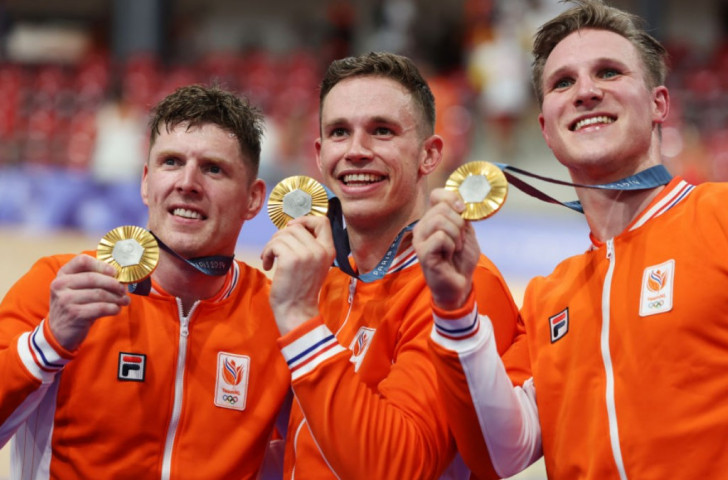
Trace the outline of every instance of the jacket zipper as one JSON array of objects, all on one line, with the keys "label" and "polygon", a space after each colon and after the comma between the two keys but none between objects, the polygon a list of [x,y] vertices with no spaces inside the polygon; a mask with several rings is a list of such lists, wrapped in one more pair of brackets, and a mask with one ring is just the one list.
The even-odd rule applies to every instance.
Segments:
[{"label": "jacket zipper", "polygon": [[174,385],[174,397],[172,414],[167,432],[164,449],[161,479],[166,480],[171,479],[171,464],[174,442],[183,402],[183,395],[184,379],[187,345],[187,340],[189,333],[189,320],[197,306],[197,301],[191,308],[187,316],[184,315],[181,301],[177,297],[178,311],[180,322],[179,344]]},{"label": "jacket zipper", "polygon": [[340,326],[335,333],[335,335],[338,339],[338,335],[347,323],[352,309],[357,283],[357,278],[351,277],[349,283],[348,288],[348,292],[347,301],[349,306],[344,320]]},{"label": "jacket zipper", "polygon": [[602,295],[602,321],[600,338],[602,359],[604,364],[606,383],[606,403],[609,426],[610,442],[615,463],[621,480],[628,480],[624,466],[620,443],[616,411],[614,374],[609,341],[610,337],[610,326],[611,314],[610,307],[611,287],[616,260],[613,239],[609,239],[606,243],[606,256],[609,263],[608,269],[605,277]]}]

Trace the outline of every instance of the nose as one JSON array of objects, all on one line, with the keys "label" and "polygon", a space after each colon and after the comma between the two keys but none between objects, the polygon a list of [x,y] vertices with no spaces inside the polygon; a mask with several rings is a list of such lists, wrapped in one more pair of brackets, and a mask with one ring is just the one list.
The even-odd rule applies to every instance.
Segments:
[{"label": "nose", "polygon": [[603,91],[594,79],[587,77],[583,77],[578,80],[577,84],[575,101],[576,105],[589,105],[601,101],[603,97]]},{"label": "nose", "polygon": [[200,190],[200,177],[201,173],[196,165],[192,162],[188,162],[180,172],[177,184],[177,190],[184,193],[198,193]]},{"label": "nose", "polygon": [[372,153],[370,144],[371,140],[368,134],[362,131],[355,131],[350,137],[346,154],[347,160],[356,161],[365,160],[371,158]]}]

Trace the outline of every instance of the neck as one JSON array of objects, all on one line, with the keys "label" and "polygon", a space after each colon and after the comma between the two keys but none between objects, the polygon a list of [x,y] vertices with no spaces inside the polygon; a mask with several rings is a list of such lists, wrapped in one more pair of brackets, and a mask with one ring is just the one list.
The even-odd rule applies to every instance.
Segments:
[{"label": "neck", "polygon": [[168,293],[181,299],[184,312],[186,315],[196,301],[214,296],[222,287],[225,282],[226,276],[209,276],[202,273],[193,267],[166,252],[162,251],[160,255],[160,261],[152,276],[155,282]]},{"label": "neck", "polygon": [[412,222],[408,222],[403,224],[396,224],[388,225],[384,228],[374,230],[370,229],[364,229],[360,230],[349,226],[347,230],[352,253],[358,269],[360,273],[367,273],[373,270],[380,262],[400,232]]},{"label": "neck", "polygon": [[[593,236],[600,241],[605,241],[623,232],[662,190],[664,186],[643,190],[609,190],[585,188],[576,188],[577,193]],[[622,159],[618,162],[600,162],[584,168],[569,168],[571,178],[574,183],[590,185],[611,183],[629,177],[659,164],[659,141],[655,140],[647,153],[641,158]]]},{"label": "neck", "polygon": [[385,218],[380,218],[376,216],[364,215],[360,219],[355,216],[345,217],[351,252],[360,273],[367,273],[373,270],[380,262],[400,232],[414,221],[422,217],[427,207],[427,192],[424,182],[417,195],[412,199],[407,208],[400,209],[396,214]]},{"label": "neck", "polygon": [[587,221],[593,236],[602,242],[614,237],[624,231],[662,190],[665,186],[661,186],[647,190],[628,191],[608,190],[600,190],[577,188],[578,195],[583,207]]}]

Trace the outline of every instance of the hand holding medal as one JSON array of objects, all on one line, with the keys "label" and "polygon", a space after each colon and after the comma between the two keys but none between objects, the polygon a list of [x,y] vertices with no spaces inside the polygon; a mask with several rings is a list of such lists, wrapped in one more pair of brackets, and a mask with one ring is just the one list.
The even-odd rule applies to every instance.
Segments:
[{"label": "hand holding medal", "polygon": [[508,183],[504,174],[496,165],[483,161],[474,161],[462,165],[451,174],[446,183],[445,189],[458,193],[465,203],[466,207],[461,216],[467,220],[475,221],[484,219],[496,213],[503,205],[507,196]]}]

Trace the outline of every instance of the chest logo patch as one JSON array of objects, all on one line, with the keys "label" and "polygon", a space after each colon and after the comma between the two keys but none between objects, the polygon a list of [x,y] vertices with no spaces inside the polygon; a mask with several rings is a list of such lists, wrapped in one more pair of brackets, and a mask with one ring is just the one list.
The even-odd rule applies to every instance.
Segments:
[{"label": "chest logo patch", "polygon": [[214,404],[219,407],[243,411],[245,409],[247,396],[250,364],[250,358],[247,356],[222,352],[218,352],[217,363],[217,371]]},{"label": "chest logo patch", "polygon": [[675,261],[672,259],[661,264],[648,267],[643,272],[639,314],[643,317],[669,311],[672,309],[673,301],[673,291],[675,271]]},{"label": "chest logo patch", "polygon": [[549,323],[551,343],[553,343],[562,338],[568,333],[569,327],[569,317],[568,306],[565,309],[549,318]]},{"label": "chest logo patch", "polygon": [[121,381],[133,381],[142,382],[145,380],[146,360],[146,355],[142,354],[123,352],[119,352],[118,369],[117,378]]},{"label": "chest logo patch", "polygon": [[366,353],[369,348],[373,337],[377,329],[366,327],[360,327],[360,328],[349,346],[349,349],[352,353],[350,360],[354,365],[355,371],[358,371]]}]

